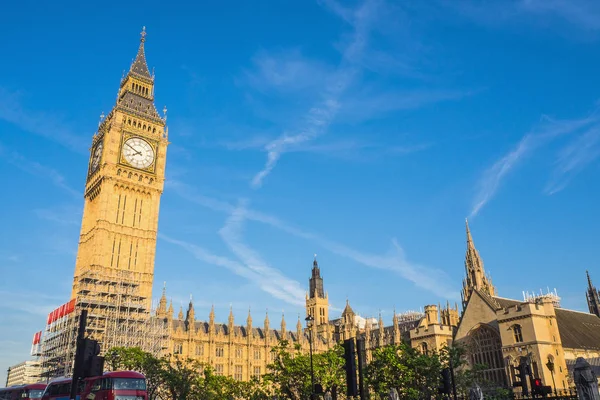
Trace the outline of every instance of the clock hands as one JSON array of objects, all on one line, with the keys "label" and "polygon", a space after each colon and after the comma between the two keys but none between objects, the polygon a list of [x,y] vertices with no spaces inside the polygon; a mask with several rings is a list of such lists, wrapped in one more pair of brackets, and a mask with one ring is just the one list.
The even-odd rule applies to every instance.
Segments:
[{"label": "clock hands", "polygon": [[141,152],[137,150],[127,143],[124,143],[134,151],[136,155],[141,155]]}]

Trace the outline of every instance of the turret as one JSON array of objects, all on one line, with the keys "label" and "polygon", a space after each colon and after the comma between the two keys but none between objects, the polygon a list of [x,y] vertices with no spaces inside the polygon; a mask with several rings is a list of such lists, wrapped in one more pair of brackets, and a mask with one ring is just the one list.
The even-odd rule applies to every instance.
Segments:
[{"label": "turret", "polygon": [[183,310],[182,306],[180,306],[180,310],[178,316],[178,320],[179,320],[183,321],[184,317]]},{"label": "turret", "polygon": [[214,304],[211,306],[211,310],[209,314],[209,331],[210,333],[214,333],[215,329],[215,319]]},{"label": "turret", "polygon": [[172,300],[171,300],[169,304],[169,306],[167,312],[167,318],[168,320],[172,320],[174,315],[174,310]]},{"label": "turret", "polygon": [[600,292],[593,285],[588,271],[586,270],[587,279],[588,283],[588,289],[586,295],[587,300],[590,313],[600,317]]},{"label": "turret", "polygon": [[163,286],[163,289],[161,299],[160,297],[158,308],[156,313],[157,317],[161,318],[165,318],[167,315],[167,309],[166,288],[166,281]]},{"label": "turret", "polygon": [[190,295],[190,301],[189,303],[185,321],[186,322],[186,326],[188,330],[193,331],[193,330],[195,326],[195,313],[192,300],[192,298]]},{"label": "turret", "polygon": [[463,289],[461,294],[464,310],[473,290],[478,290],[491,296],[496,296],[496,290],[491,281],[490,277],[486,275],[483,262],[474,244],[467,220],[466,223],[467,248],[464,262],[466,275],[465,279],[463,281]]},{"label": "turret", "polygon": [[438,307],[434,305],[428,305],[424,308],[427,325],[431,325],[438,324],[439,320]]},{"label": "turret", "polygon": [[284,314],[282,311],[281,325],[281,329],[280,327],[281,332],[281,336],[285,341],[286,337],[286,324]]},{"label": "turret", "polygon": [[267,334],[269,332],[270,328],[270,323],[268,314],[268,310],[267,309],[264,322],[264,326],[265,334]]},{"label": "turret", "polygon": [[252,335],[252,322],[251,311],[249,307],[248,315],[246,323],[246,330],[247,328],[248,337],[251,337]]},{"label": "turret", "polygon": [[232,306],[230,306],[230,310],[228,318],[228,326],[230,334],[233,332],[234,326],[234,315],[232,310]]},{"label": "turret", "polygon": [[296,326],[296,334],[299,342],[301,342],[303,338],[302,327],[302,325],[300,319],[300,315],[298,315],[298,320]]}]

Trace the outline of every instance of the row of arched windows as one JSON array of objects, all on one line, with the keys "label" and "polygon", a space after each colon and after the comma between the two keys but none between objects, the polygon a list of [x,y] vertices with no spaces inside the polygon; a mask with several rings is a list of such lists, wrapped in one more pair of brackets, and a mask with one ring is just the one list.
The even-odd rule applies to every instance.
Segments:
[{"label": "row of arched windows", "polygon": [[132,83],[132,90],[133,92],[146,96],[150,95],[149,94],[149,89],[136,83]]},{"label": "row of arched windows", "polygon": [[142,122],[134,120],[130,120],[132,119],[130,118],[127,119],[127,124],[142,130],[154,133],[156,133],[156,128],[149,125],[143,124]]}]

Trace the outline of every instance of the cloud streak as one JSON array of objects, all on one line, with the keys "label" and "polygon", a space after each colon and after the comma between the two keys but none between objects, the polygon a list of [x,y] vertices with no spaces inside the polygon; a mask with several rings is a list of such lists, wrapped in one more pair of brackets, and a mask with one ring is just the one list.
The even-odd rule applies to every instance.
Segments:
[{"label": "cloud streak", "polygon": [[52,168],[30,160],[19,153],[15,151],[12,151],[0,144],[0,156],[6,161],[27,173],[37,176],[48,181],[57,187],[65,191],[70,195],[77,198],[81,197],[82,193],[72,188],[67,182],[66,178],[56,170]]},{"label": "cloud streak", "polygon": [[[543,123],[527,134],[506,154],[499,159],[483,173],[479,181],[477,192],[473,201],[470,216],[471,218],[476,216],[481,210],[497,193],[502,183],[513,170],[529,155],[538,148],[557,138],[558,137],[575,133],[584,128],[598,122],[598,115],[595,113],[588,117],[577,120],[561,121],[552,120],[547,117],[543,117]],[[568,151],[568,155],[563,159],[568,161],[561,163],[563,171],[569,170],[569,166],[574,164],[574,156],[583,154],[572,149]]]},{"label": "cloud streak", "polygon": [[75,134],[67,128],[65,122],[57,119],[55,115],[23,109],[20,93],[12,93],[0,87],[0,119],[10,123],[25,131],[32,133],[58,143],[63,146],[75,152],[83,155],[87,155],[87,139]]},{"label": "cloud streak", "polygon": [[184,241],[176,239],[164,234],[158,234],[160,239],[172,244],[180,247],[192,254],[198,260],[227,269],[233,273],[252,282],[258,286],[264,291],[270,294],[274,297],[296,306],[300,306],[304,304],[304,298],[302,293],[299,297],[297,292],[289,293],[284,292],[277,285],[278,281],[265,273],[270,270],[275,276],[283,277],[278,270],[263,267],[262,273],[239,262],[226,257],[213,254],[208,250],[200,246]]},{"label": "cloud streak", "polygon": [[240,229],[241,221],[248,220],[261,223],[297,237],[309,240],[335,254],[347,258],[367,267],[392,271],[419,287],[430,291],[441,297],[452,299],[457,299],[459,295],[450,288],[444,271],[431,269],[408,261],[402,249],[394,239],[392,239],[390,252],[386,255],[375,255],[357,251],[337,242],[327,239],[315,233],[309,232],[294,226],[274,216],[247,208],[244,203],[237,207],[230,204],[195,193],[192,188],[182,183],[171,183],[171,188],[184,199],[216,211],[224,212],[231,215],[228,223],[229,231],[224,230],[231,245],[237,246],[235,250],[244,262],[260,267],[265,265],[264,261],[239,241],[239,236],[236,236],[236,229]]},{"label": "cloud streak", "polygon": [[304,118],[303,127],[295,133],[285,133],[265,146],[267,154],[267,160],[262,170],[255,175],[251,182],[251,187],[260,189],[264,180],[275,167],[281,156],[295,146],[308,142],[325,133],[340,108],[340,97],[354,80],[359,70],[354,62],[365,48],[370,27],[373,22],[374,13],[376,5],[375,1],[367,0],[362,6],[352,12],[342,8],[335,2],[329,1],[325,4],[334,8],[331,9],[351,24],[354,30],[352,38],[348,45],[343,49],[341,62],[335,73],[325,82],[327,88],[322,95],[322,100],[310,109]]}]

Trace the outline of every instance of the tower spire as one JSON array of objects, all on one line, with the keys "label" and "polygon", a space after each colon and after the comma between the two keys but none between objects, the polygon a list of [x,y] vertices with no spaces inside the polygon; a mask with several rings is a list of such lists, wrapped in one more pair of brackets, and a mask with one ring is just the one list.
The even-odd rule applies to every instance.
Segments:
[{"label": "tower spire", "polygon": [[465,265],[466,278],[463,281],[463,288],[462,293],[463,307],[465,306],[473,290],[479,290],[491,296],[496,296],[496,290],[492,283],[490,278],[486,275],[483,262],[475,246],[471,233],[467,219],[465,219],[467,248],[466,250],[464,266]]},{"label": "tower spire", "polygon": [[592,283],[589,271],[586,270],[586,274],[588,282],[588,289],[586,295],[589,309],[590,313],[600,317],[600,291],[595,288]]},{"label": "tower spire", "polygon": [[130,73],[136,74],[148,79],[152,79],[145,57],[144,45],[146,36],[146,29],[144,25],[141,34],[140,43],[136,57],[132,64],[130,69]]}]

